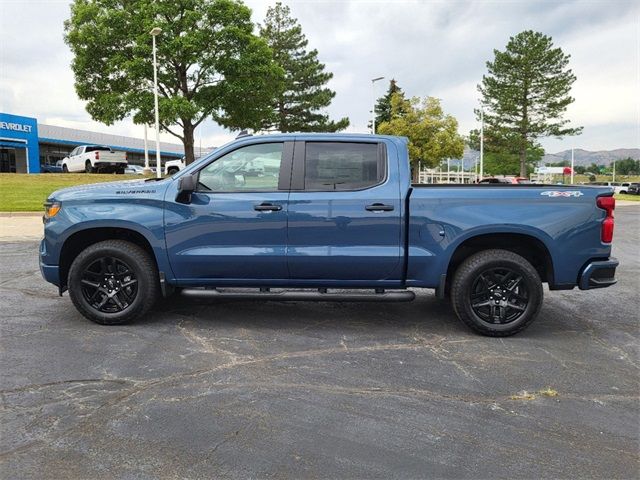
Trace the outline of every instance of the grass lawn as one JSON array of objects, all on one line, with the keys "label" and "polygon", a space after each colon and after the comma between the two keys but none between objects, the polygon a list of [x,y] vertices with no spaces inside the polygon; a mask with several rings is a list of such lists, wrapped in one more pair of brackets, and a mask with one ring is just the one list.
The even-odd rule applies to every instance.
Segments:
[{"label": "grass lawn", "polygon": [[0,175],[0,212],[17,212],[26,211],[41,212],[43,208],[43,203],[51,192],[59,189],[75,185],[134,179],[144,179],[139,175],[93,174],[80,173],[76,174],[22,174],[9,173]]},{"label": "grass lawn", "polygon": [[640,195],[632,195],[620,194],[616,194],[615,197],[618,200],[624,200],[635,201],[640,202]]}]

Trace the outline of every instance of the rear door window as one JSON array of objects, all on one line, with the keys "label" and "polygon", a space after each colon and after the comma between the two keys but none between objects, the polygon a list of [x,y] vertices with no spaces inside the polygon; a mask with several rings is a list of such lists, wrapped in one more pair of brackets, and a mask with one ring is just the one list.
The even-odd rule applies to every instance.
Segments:
[{"label": "rear door window", "polygon": [[379,184],[385,179],[386,171],[386,165],[383,145],[375,143],[321,142],[306,142],[305,149],[305,189],[317,191],[335,191],[364,189]]}]

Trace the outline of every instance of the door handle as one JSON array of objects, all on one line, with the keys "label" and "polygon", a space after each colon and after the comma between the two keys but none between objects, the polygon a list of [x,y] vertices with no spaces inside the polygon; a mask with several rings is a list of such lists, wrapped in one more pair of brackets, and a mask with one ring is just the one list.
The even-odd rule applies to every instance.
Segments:
[{"label": "door handle", "polygon": [[282,206],[280,205],[276,205],[268,203],[261,203],[263,204],[256,205],[254,206],[254,210],[259,211],[278,211],[282,210]]},{"label": "door handle", "polygon": [[387,205],[380,203],[373,203],[375,204],[368,205],[364,208],[368,211],[380,212],[383,211],[393,211],[395,206],[391,205]]}]

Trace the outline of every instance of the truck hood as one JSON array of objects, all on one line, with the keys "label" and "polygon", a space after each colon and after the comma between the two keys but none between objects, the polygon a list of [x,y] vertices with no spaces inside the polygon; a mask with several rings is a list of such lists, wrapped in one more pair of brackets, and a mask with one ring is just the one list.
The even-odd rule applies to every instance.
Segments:
[{"label": "truck hood", "polygon": [[110,182],[78,185],[62,189],[55,191],[49,195],[48,201],[68,201],[89,200],[116,198],[122,200],[128,197],[142,198],[147,197],[156,197],[159,195],[163,195],[165,190],[172,180],[168,179],[156,180],[135,179],[131,180]]}]

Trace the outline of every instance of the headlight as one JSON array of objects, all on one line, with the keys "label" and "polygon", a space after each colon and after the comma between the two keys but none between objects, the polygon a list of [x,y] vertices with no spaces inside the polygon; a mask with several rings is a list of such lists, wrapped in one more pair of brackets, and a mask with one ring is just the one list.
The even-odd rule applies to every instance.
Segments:
[{"label": "headlight", "polygon": [[44,215],[44,220],[47,220],[57,215],[61,208],[61,203],[59,202],[45,202],[44,205],[45,212]]}]

